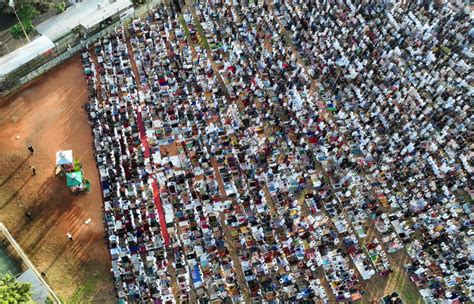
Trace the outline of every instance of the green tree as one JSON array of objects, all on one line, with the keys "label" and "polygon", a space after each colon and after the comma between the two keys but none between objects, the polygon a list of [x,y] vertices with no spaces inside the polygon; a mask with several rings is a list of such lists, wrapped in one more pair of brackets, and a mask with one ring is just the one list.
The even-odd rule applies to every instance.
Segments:
[{"label": "green tree", "polygon": [[66,7],[66,6],[65,2],[60,2],[56,4],[55,7],[58,11],[60,13],[64,11]]},{"label": "green tree", "polygon": [[18,282],[10,275],[8,274],[0,278],[0,303],[12,304],[21,303],[32,303],[31,295],[32,297],[31,288],[31,283],[26,283]]},{"label": "green tree", "polygon": [[[10,28],[10,32],[15,39],[24,38],[25,38],[25,36],[22,28],[19,22],[12,27]],[[25,20],[27,21],[22,21],[23,27],[24,27],[27,34],[33,31],[34,27],[31,21],[29,20]]]},{"label": "green tree", "polygon": [[24,21],[28,20],[32,20],[39,16],[40,14],[39,12],[33,5],[24,3],[26,4],[21,4],[17,9],[18,17],[19,15],[20,20]]},{"label": "green tree", "polygon": [[39,16],[39,12],[33,5],[26,3],[21,3],[17,8],[17,14],[21,21],[21,24],[20,23],[15,24],[10,30],[11,33],[14,38],[18,39],[21,37],[26,37],[21,26],[22,24],[27,34],[28,34],[34,30],[34,27],[32,23],[33,19]]}]

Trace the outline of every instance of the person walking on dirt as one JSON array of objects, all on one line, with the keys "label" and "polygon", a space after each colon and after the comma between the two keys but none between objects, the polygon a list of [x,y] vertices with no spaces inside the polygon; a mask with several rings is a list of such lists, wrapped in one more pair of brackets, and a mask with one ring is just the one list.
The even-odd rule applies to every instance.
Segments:
[{"label": "person walking on dirt", "polygon": [[30,222],[32,219],[32,217],[31,212],[27,212],[26,211],[25,216]]},{"label": "person walking on dirt", "polygon": [[29,145],[28,148],[29,152],[30,150],[31,155],[34,155],[35,150],[33,146],[31,145]]},{"label": "person walking on dirt", "polygon": [[31,166],[31,168],[33,176],[35,176],[37,174],[36,169],[35,167]]},{"label": "person walking on dirt", "polygon": [[71,233],[69,231],[67,234],[67,238],[69,242],[72,242],[73,241],[73,237]]}]

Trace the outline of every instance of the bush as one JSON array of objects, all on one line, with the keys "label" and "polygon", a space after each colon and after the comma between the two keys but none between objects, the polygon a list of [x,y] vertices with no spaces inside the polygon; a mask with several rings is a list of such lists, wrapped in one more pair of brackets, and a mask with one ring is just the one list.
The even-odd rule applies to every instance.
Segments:
[{"label": "bush", "polygon": [[55,303],[52,298],[48,296],[45,302],[45,304],[54,304]]},{"label": "bush", "polygon": [[[31,21],[35,18],[39,16],[39,11],[35,7],[30,4],[26,3],[22,3],[17,9],[17,13],[25,30],[27,34],[33,31],[34,27]],[[19,22],[11,28],[10,31],[13,37],[17,39],[25,37],[23,30]]]},{"label": "bush", "polygon": [[34,6],[40,13],[41,14],[47,12],[53,4],[51,4],[48,2],[36,2],[35,4],[34,2]]},{"label": "bush", "polygon": [[15,39],[19,39],[23,37],[24,37],[23,29],[21,27],[19,23],[17,23],[12,27],[10,28],[10,32]]},{"label": "bush", "polygon": [[80,172],[82,169],[82,164],[78,159],[74,159],[74,171],[76,172]]},{"label": "bush", "polygon": [[145,3],[145,0],[132,0],[133,5],[136,7],[141,5]]},{"label": "bush", "polygon": [[35,7],[30,4],[21,4],[19,8],[17,8],[17,12],[20,19],[20,20],[25,21],[30,21],[34,19],[39,16],[40,13],[39,12]]},{"label": "bush", "polygon": [[65,2],[60,2],[56,4],[55,7],[58,11],[60,13],[61,13],[65,10],[66,6]]},{"label": "bush", "polygon": [[[19,22],[10,29],[10,32],[15,39],[25,38],[25,36],[22,28]],[[22,21],[23,26],[27,34],[33,31],[34,29],[34,27],[31,21],[29,20],[25,20],[27,21]]]},{"label": "bush", "polygon": [[0,303],[32,303],[31,295],[32,297],[31,288],[31,283],[26,283],[18,282],[10,275],[8,274],[4,276],[0,276]]}]

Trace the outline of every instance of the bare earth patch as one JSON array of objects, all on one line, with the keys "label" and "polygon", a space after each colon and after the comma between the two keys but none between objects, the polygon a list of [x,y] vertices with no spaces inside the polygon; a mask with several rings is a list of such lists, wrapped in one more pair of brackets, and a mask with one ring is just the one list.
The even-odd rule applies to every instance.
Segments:
[{"label": "bare earth patch", "polygon": [[[110,259],[104,236],[102,201],[99,180],[92,149],[92,137],[87,115],[83,108],[87,98],[86,84],[82,72],[80,59],[77,55],[6,100],[0,100],[0,221],[5,224],[39,270],[46,273],[46,279],[54,290],[65,302],[76,303],[117,303],[112,276],[110,272]],[[85,175],[91,182],[91,192],[87,194],[73,195],[66,186],[65,179],[54,175],[55,152],[63,149],[72,149],[75,157],[82,161]],[[27,147],[31,143],[36,149],[35,155],[30,156]],[[74,241],[69,243],[66,237],[67,231],[72,233]],[[23,215],[30,211],[33,217],[31,222]],[[37,176],[32,176],[31,165],[37,169]],[[88,226],[83,222],[89,218],[93,221]]]}]

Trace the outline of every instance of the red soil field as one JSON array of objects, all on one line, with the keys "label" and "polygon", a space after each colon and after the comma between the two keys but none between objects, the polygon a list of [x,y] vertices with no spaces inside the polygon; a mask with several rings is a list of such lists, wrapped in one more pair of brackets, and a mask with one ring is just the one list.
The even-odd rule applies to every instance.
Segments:
[{"label": "red soil field", "polygon": [[[104,235],[102,200],[98,174],[93,155],[91,131],[86,112],[82,109],[87,100],[87,90],[79,57],[75,56],[10,97],[0,101],[0,221],[5,224],[39,270],[46,273],[46,279],[54,290],[65,302],[82,303],[117,303],[111,271],[110,259]],[[66,178],[55,176],[55,153],[60,150],[73,150],[73,155],[83,163],[84,174],[91,182],[91,193],[75,195],[66,187]],[[32,157],[26,147],[31,144],[35,147],[36,152]],[[72,233],[74,241],[68,242],[66,236],[67,231]],[[26,219],[25,212],[32,212],[32,221]],[[33,177],[31,167],[36,167],[37,175]],[[87,225],[83,222],[90,218],[92,222]]]}]

